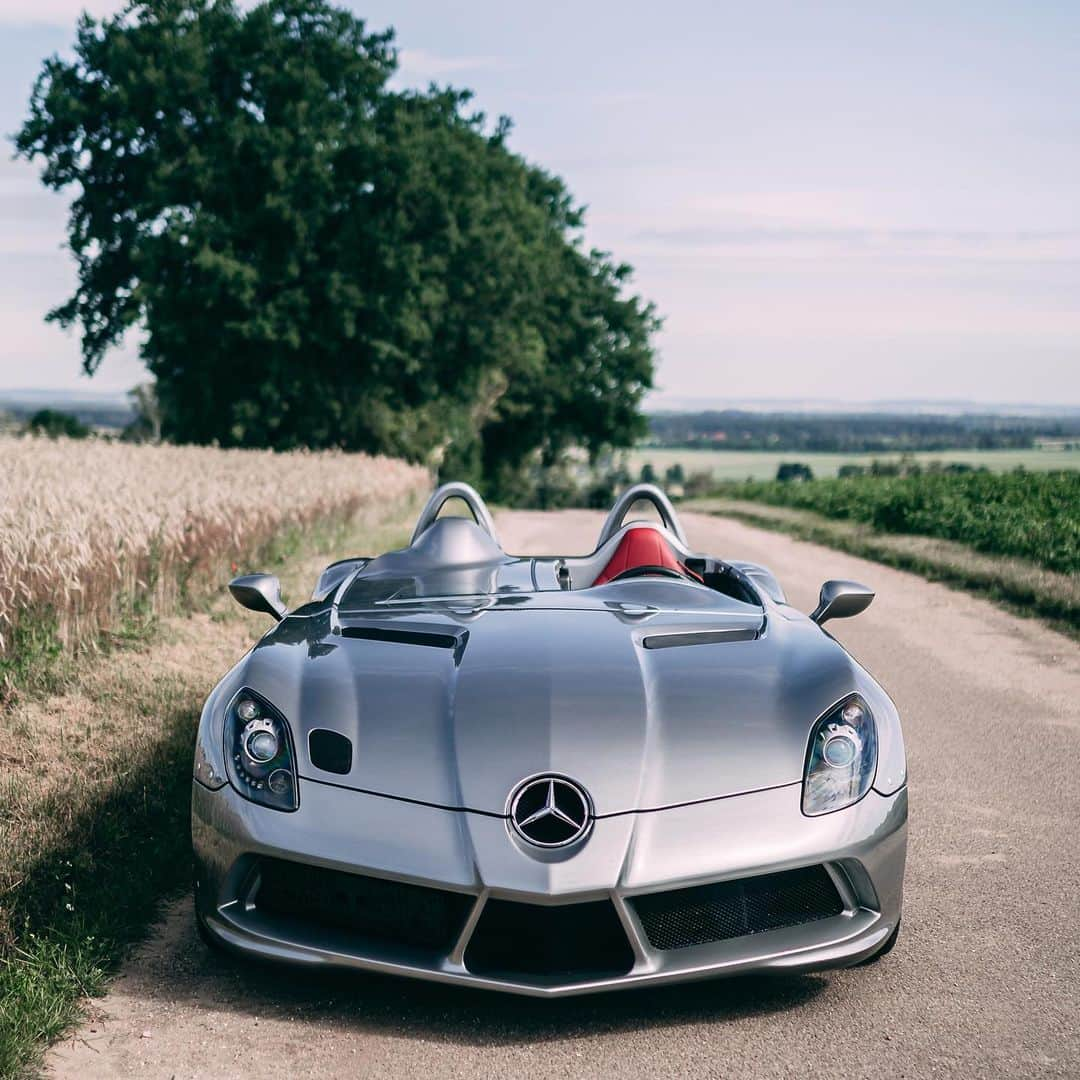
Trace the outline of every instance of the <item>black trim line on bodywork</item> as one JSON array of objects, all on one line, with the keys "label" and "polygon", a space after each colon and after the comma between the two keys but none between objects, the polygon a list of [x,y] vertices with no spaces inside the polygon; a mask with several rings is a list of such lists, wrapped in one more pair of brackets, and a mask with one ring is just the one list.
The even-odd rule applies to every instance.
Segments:
[{"label": "black trim line on bodywork", "polygon": [[354,787],[304,775],[298,773],[298,778],[305,781],[360,794],[389,799],[414,805],[418,805],[440,810],[461,813],[472,813],[484,816],[505,819],[505,814],[465,807],[447,805],[400,795],[391,794],[368,789]]},{"label": "black trim line on bodywork", "polygon": [[[469,813],[506,820],[509,814],[467,807],[447,805],[405,796],[350,786],[304,775],[297,772],[298,779],[351,792],[457,813]],[[802,785],[802,779],[765,787],[660,806],[619,811],[603,814],[591,814],[591,820],[601,820],[635,814],[653,813],[693,806]]]},{"label": "black trim line on bodywork", "polygon": [[766,786],[762,788],[746,790],[728,794],[708,797],[656,807],[618,811],[606,814],[596,815],[598,819],[619,817],[634,814],[652,813],[694,806],[756,794],[784,789],[789,787],[802,786],[801,780]]},{"label": "black trim line on bodywork", "polygon": [[878,787],[875,782],[869,790],[884,798],[892,798],[908,787],[908,781],[906,775],[904,779],[896,788],[891,791],[885,791]]}]

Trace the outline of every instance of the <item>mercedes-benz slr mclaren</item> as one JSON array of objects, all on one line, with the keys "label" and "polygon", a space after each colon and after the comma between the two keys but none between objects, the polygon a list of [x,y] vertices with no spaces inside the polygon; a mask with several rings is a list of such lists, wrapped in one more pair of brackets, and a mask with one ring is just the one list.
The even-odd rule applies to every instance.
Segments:
[{"label": "mercedes-benz slr mclaren", "polygon": [[[747,972],[802,972],[861,964],[889,952],[900,927],[907,813],[905,754],[897,710],[881,687],[824,628],[827,620],[863,611],[874,595],[855,582],[828,581],[812,614],[795,610],[768,569],[691,550],[671,501],[653,485],[632,486],[611,509],[591,555],[518,558],[503,551],[483,500],[465,484],[439,488],[422,512],[408,548],[327,567],[308,602],[286,611],[276,578],[251,574],[230,583],[238,602],[272,616],[274,625],[211,693],[202,714],[195,755],[192,815],[198,925],[207,942],[239,953],[309,965],[361,969],[534,995],[561,995]],[[653,504],[656,520],[624,520],[641,501]],[[464,501],[471,516],[440,513],[451,497]]]}]

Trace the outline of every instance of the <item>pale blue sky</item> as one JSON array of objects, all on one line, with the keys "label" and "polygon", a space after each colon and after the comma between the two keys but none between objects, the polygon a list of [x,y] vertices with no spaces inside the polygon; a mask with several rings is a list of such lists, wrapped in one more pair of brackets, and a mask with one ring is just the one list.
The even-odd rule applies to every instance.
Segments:
[{"label": "pale blue sky", "polygon": [[[402,81],[422,85],[430,79],[475,88],[480,108],[515,119],[514,148],[559,174],[589,210],[589,240],[636,266],[635,286],[665,314],[658,381],[666,398],[961,398],[987,402],[1080,403],[1080,5],[1073,3],[638,3],[633,0],[532,4],[380,0],[349,4],[375,27],[395,25],[403,52]],[[47,308],[67,295],[73,272],[62,250],[64,201],[39,190],[32,168],[0,162],[0,388],[43,386],[123,389],[141,378],[133,342],[108,360],[95,380],[79,378],[77,341],[40,321]],[[0,0],[0,131],[16,129],[41,58],[69,43],[77,4],[66,0]],[[115,9],[110,0],[91,0],[92,11]]]}]

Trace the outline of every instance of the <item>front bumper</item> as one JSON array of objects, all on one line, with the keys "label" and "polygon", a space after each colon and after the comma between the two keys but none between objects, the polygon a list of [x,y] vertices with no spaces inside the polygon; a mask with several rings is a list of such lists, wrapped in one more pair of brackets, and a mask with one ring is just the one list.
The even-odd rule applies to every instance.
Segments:
[{"label": "front bumper", "polygon": [[[812,819],[800,813],[801,784],[675,808],[598,818],[585,845],[569,854],[528,848],[511,833],[500,816],[446,810],[302,780],[299,811],[289,814],[268,810],[241,798],[229,786],[216,791],[192,784],[197,914],[211,935],[229,948],[270,959],[390,973],[539,996],[554,996],[755,971],[802,972],[847,966],[873,955],[886,941],[900,919],[906,843],[907,789],[886,797],[873,791],[852,808]],[[461,897],[462,925],[441,948],[422,950],[259,909],[259,861],[280,860],[425,887]],[[803,923],[679,947],[655,948],[635,900],[708,883],[737,881],[802,868],[824,868],[838,896],[835,913]],[[510,973],[476,969],[469,946],[486,911],[515,904],[549,908],[582,904],[582,912],[610,903],[628,946],[626,970],[599,973],[567,964],[557,971]]]}]

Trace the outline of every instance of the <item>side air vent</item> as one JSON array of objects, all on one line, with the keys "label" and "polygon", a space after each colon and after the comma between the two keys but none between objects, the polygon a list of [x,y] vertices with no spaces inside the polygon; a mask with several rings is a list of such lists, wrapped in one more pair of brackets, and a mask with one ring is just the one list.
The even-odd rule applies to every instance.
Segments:
[{"label": "side air vent", "polygon": [[739,629],[679,632],[651,635],[643,639],[642,643],[644,648],[653,650],[707,644],[715,644],[756,640],[759,636],[759,629]]},{"label": "side air vent", "polygon": [[352,743],[347,737],[337,732],[326,729],[314,729],[309,734],[308,741],[310,758],[313,765],[324,771],[344,775],[350,773],[352,760]]}]

